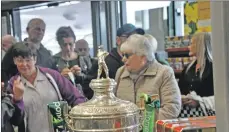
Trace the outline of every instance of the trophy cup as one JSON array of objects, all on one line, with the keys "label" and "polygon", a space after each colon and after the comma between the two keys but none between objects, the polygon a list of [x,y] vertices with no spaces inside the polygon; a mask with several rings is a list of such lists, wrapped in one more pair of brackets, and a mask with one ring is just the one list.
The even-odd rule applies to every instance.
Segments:
[{"label": "trophy cup", "polygon": [[[69,114],[65,115],[65,120],[68,128],[70,132],[138,132],[140,124],[139,121],[139,114],[140,110],[139,110],[138,106],[131,102],[122,100],[118,98],[114,95],[113,90],[116,86],[115,80],[109,78],[109,71],[105,62],[105,58],[109,53],[103,50],[103,48],[99,47],[97,55],[98,59],[98,72],[97,79],[93,79],[90,83],[90,87],[94,90],[94,95],[92,99],[84,103],[78,105],[72,108]],[[105,79],[100,77],[103,71],[104,71],[106,75]]]}]

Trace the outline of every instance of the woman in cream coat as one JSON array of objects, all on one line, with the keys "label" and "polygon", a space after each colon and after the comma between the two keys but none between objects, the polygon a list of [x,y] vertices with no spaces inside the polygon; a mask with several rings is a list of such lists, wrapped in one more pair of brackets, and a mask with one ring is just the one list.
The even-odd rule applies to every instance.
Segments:
[{"label": "woman in cream coat", "polygon": [[145,36],[135,34],[130,36],[127,40],[121,47],[121,51],[123,54],[123,60],[125,65],[120,68],[119,69],[116,74],[116,80],[118,83],[116,90],[115,88],[115,93],[119,98],[133,102],[138,104],[139,100],[139,95],[142,93],[153,95],[154,94],[158,94],[160,99],[161,104],[161,108],[159,110],[159,115],[158,119],[170,119],[177,118],[180,112],[181,106],[181,95],[172,68],[161,64],[157,62],[153,53],[153,48],[151,43]]}]

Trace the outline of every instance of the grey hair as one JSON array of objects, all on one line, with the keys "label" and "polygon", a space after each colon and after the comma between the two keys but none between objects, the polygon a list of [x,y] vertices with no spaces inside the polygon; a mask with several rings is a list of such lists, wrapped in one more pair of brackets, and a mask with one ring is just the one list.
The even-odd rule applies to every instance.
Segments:
[{"label": "grey hair", "polygon": [[[200,66],[200,79],[202,79],[202,76],[205,69],[206,63],[206,59],[211,62],[213,61],[212,54],[211,36],[211,34],[206,32],[205,32],[200,32],[202,33],[198,33],[193,36],[192,39],[194,39],[196,44],[196,51],[197,64],[201,65]],[[190,68],[195,62],[196,60],[193,60],[193,62],[191,62],[187,68],[186,73],[187,73]]]},{"label": "grey hair", "polygon": [[122,44],[120,50],[122,51],[120,52],[133,51],[131,52],[139,56],[146,56],[147,60],[150,61],[154,61],[155,57],[153,53],[153,49],[150,42],[145,36],[137,34],[134,34],[132,35]]},{"label": "grey hair", "polygon": [[144,36],[148,39],[152,47],[154,53],[155,53],[157,49],[158,43],[155,37],[149,34],[145,34]]}]

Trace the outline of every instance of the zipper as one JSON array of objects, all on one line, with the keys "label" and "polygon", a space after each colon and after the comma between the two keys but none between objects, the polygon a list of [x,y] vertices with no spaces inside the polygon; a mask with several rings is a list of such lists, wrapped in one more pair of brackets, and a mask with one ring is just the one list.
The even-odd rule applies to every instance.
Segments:
[{"label": "zipper", "polygon": [[134,102],[136,105],[137,101],[136,103],[137,99],[137,93],[136,84],[141,76],[141,75],[134,81],[133,79],[134,87]]}]

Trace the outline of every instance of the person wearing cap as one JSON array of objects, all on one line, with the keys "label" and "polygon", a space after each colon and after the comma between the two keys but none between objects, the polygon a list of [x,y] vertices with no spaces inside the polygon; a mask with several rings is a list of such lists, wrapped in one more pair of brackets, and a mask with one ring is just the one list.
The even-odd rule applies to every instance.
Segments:
[{"label": "person wearing cap", "polygon": [[109,74],[110,78],[115,78],[115,75],[118,69],[119,68],[125,64],[122,61],[122,54],[120,50],[121,45],[125,42],[130,35],[135,34],[139,34],[144,35],[145,33],[143,29],[139,28],[137,28],[132,24],[126,23],[128,24],[125,24],[117,30],[116,39],[117,48],[113,48],[109,54],[106,58],[105,60],[109,70]]},{"label": "person wearing cap", "polygon": [[120,50],[123,54],[123,58],[124,66],[118,69],[115,80],[116,80],[117,84],[116,88],[114,90],[115,95],[121,99],[125,100],[130,101],[138,105],[140,102],[140,97],[142,93],[150,95],[155,95],[155,94],[159,96],[161,106],[160,106],[158,119],[161,120],[172,119],[177,118],[180,112],[181,108],[181,94],[172,68],[168,66],[160,64],[155,58],[153,51],[153,44],[144,35],[134,34],[129,37],[126,42],[122,44]]}]

